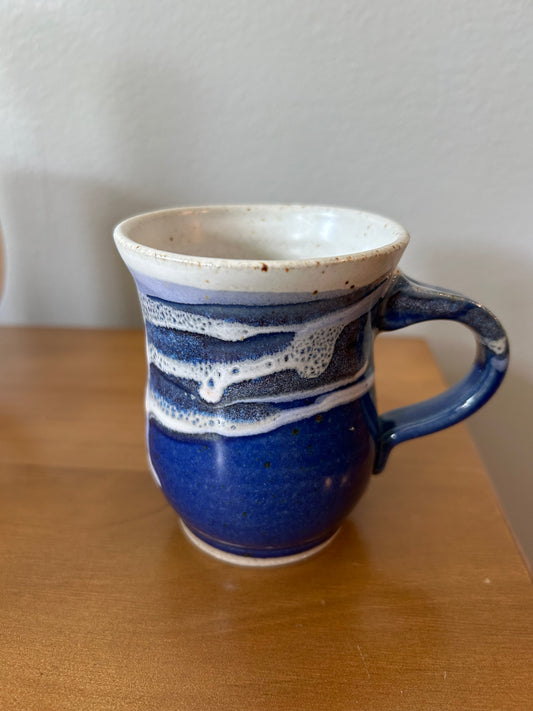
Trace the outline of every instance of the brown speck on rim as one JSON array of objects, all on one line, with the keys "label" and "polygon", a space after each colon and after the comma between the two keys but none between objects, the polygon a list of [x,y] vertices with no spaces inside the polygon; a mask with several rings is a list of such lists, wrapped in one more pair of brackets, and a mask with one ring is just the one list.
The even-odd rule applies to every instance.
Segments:
[{"label": "brown speck on rim", "polygon": [[322,414],[318,414],[317,416],[316,414],[315,420],[318,424],[319,423],[321,422],[323,418]]},{"label": "brown speck on rim", "polygon": [[317,295],[318,294],[318,290],[315,289],[313,292],[313,295]]},{"label": "brown speck on rim", "polygon": [[267,264],[263,262],[261,267],[261,271],[268,271],[269,268]]},{"label": "brown speck on rim", "polygon": [[289,267],[285,267],[285,271],[288,272],[290,271],[290,268]]},{"label": "brown speck on rim", "polygon": [[174,237],[172,236],[170,236],[169,239],[169,241],[173,242],[174,241]]},{"label": "brown speck on rim", "polygon": [[320,273],[325,274],[325,270],[321,270],[323,271]]},{"label": "brown speck on rim", "polygon": [[350,289],[354,289],[355,287],[355,286],[353,283],[350,287]]},{"label": "brown speck on rim", "polygon": [[345,285],[348,285],[349,283],[349,281],[345,281]]}]

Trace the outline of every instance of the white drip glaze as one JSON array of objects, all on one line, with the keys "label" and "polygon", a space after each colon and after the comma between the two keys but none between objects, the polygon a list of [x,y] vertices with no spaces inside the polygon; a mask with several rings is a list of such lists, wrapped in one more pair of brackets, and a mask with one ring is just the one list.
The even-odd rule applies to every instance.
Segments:
[{"label": "white drip glaze", "polygon": [[276,353],[264,355],[258,358],[231,362],[189,362],[168,357],[163,354],[152,344],[148,344],[148,360],[164,373],[176,377],[195,381],[199,383],[199,395],[205,402],[214,403],[220,402],[227,387],[233,384],[255,379],[292,369],[305,378],[315,378],[324,372],[330,363],[336,341],[342,330],[342,325],[296,335],[287,347]]},{"label": "white drip glaze", "polygon": [[214,318],[190,312],[157,300],[141,293],[139,297],[144,319],[155,326],[193,333],[206,335],[226,341],[235,342],[258,335],[278,333],[315,331],[321,328],[337,325],[344,325],[355,320],[368,311],[385,292],[390,280],[385,280],[382,284],[364,297],[353,304],[300,324],[275,324],[267,326],[259,326],[251,324]]},{"label": "white drip glaze", "polygon": [[505,336],[497,339],[480,338],[481,343],[491,350],[491,351],[497,355],[502,355],[505,351],[507,347],[507,339]]},{"label": "white drip glaze", "polygon": [[257,420],[236,421],[229,418],[224,409],[217,410],[209,414],[180,410],[162,398],[152,391],[147,392],[146,404],[147,412],[168,430],[191,434],[200,434],[213,433],[232,437],[254,435],[271,431],[285,425],[324,413],[336,407],[358,399],[372,387],[374,380],[373,372],[366,377],[352,385],[321,396],[309,405],[297,407],[280,411]]},{"label": "white drip glaze", "polygon": [[[291,341],[276,352],[227,362],[219,361],[190,361],[166,355],[151,342],[147,344],[148,361],[166,375],[199,383],[197,393],[190,395],[192,402],[198,397],[206,403],[215,405],[221,402],[228,387],[235,384],[247,382],[291,370],[307,381],[317,378],[325,372],[331,362],[337,341],[345,326],[369,311],[387,286],[386,282],[356,303],[302,323],[261,325],[211,318],[141,295],[141,303],[145,320],[157,327],[197,334],[228,342],[244,341],[260,334],[293,333]],[[285,424],[309,417],[358,398],[372,386],[373,373],[358,382],[365,370],[366,364],[356,375],[316,388],[303,388],[298,392],[281,393],[264,398],[260,392],[247,402],[288,402],[310,397],[317,398],[310,405],[288,409],[251,421],[237,421],[227,416],[223,407],[206,414],[198,410],[191,401],[191,408],[179,408],[152,390],[147,393],[147,411],[170,430],[197,434],[211,432],[233,436],[252,434],[269,431]]]}]

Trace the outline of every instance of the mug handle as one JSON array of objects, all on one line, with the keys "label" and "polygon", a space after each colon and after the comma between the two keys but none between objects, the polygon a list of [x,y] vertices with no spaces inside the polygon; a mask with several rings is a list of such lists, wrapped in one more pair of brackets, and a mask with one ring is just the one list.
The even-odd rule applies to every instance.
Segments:
[{"label": "mug handle", "polygon": [[399,271],[394,274],[388,292],[377,306],[374,323],[378,331],[391,331],[424,321],[448,319],[462,323],[473,331],[477,342],[477,352],[473,366],[467,376],[441,394],[416,404],[389,411],[379,417],[374,473],[382,472],[392,448],[401,442],[438,431],[459,422],[477,411],[495,392],[501,383],[507,369],[509,357],[509,348],[506,334],[498,320],[485,307],[457,293],[423,284],[409,278]]}]

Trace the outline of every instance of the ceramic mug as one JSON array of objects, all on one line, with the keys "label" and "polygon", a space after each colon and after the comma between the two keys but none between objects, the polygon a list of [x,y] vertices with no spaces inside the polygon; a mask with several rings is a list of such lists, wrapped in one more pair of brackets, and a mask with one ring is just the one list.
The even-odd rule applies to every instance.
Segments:
[{"label": "ceramic mug", "polygon": [[[453,425],[479,409],[499,387],[508,363],[508,342],[499,321],[482,306],[461,295],[410,280],[396,268],[410,237],[404,228],[387,218],[355,210],[316,206],[252,205],[179,208],[138,215],[120,223],[113,232],[117,248],[136,282],[145,323],[149,372],[146,396],[148,449],[152,470],[167,499],[179,514],[186,533],[201,548],[224,559],[244,564],[269,565],[293,561],[318,551],[332,538],[365,489],[372,472],[381,472],[394,445]],[[451,319],[467,325],[476,335],[478,350],[471,372],[459,383],[430,400],[377,415],[374,388],[373,343],[376,334],[432,319]]]}]

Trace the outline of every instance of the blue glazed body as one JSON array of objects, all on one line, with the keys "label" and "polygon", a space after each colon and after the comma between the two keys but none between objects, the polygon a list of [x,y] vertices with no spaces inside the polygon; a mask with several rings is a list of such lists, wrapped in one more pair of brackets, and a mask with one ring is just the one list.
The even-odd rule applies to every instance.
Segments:
[{"label": "blue glazed body", "polygon": [[147,397],[149,451],[152,466],[165,495],[190,530],[203,541],[229,552],[256,557],[285,556],[311,548],[332,536],[362,494],[372,473],[378,424],[374,401],[372,351],[372,307],[376,305],[388,284],[383,280],[343,296],[310,303],[259,306],[199,305],[174,304],[145,294],[141,297],[146,323],[147,345],[150,363]]},{"label": "blue glazed body", "polygon": [[[452,425],[478,409],[500,385],[508,363],[508,344],[499,322],[483,307],[459,295],[418,284],[398,273],[355,291],[327,299],[278,305],[177,304],[140,291],[145,320],[149,366],[147,401],[149,451],[153,471],[169,501],[195,536],[224,551],[259,558],[291,555],[319,545],[334,533],[363,492],[372,472],[381,472],[393,445]],[[377,416],[373,383],[373,339],[377,330],[392,330],[421,320],[449,318],[469,325],[478,337],[478,355],[469,376],[452,388],[434,399]]]},{"label": "blue glazed body", "polygon": [[193,533],[212,545],[230,552],[257,557],[292,554],[316,545],[332,535],[363,493],[372,471],[374,448],[367,425],[365,408],[358,403],[335,408],[322,416],[316,416],[260,435],[232,438],[217,435],[202,439],[184,436],[171,436],[152,420],[149,425],[149,440],[152,462],[167,498]]}]

